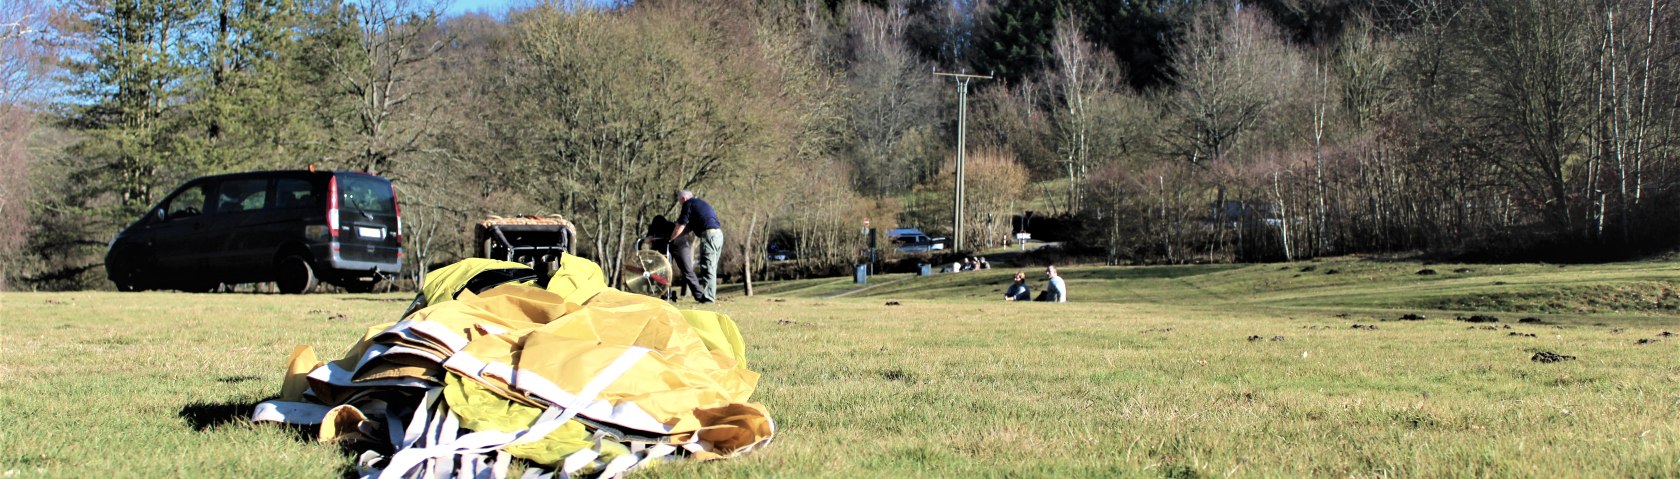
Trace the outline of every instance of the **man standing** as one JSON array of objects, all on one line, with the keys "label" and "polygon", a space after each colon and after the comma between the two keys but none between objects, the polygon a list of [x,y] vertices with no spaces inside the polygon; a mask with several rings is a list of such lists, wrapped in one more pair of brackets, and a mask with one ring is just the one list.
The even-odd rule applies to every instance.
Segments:
[{"label": "man standing", "polygon": [[699,290],[690,293],[699,303],[710,303],[716,301],[716,284],[717,268],[724,241],[721,225],[712,206],[704,200],[696,197],[689,190],[681,190],[676,194],[680,203],[680,212],[670,238],[674,240],[685,232],[692,231],[699,241],[695,260],[697,273],[701,284]]}]

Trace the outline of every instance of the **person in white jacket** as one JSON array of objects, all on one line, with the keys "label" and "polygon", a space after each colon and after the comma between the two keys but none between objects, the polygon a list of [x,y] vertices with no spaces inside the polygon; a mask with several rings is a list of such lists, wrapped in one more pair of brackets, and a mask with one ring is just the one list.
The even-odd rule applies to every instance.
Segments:
[{"label": "person in white jacket", "polygon": [[1045,291],[1037,298],[1037,301],[1058,302],[1068,302],[1068,294],[1064,280],[1059,276],[1056,268],[1053,264],[1046,267],[1046,273],[1048,280]]}]

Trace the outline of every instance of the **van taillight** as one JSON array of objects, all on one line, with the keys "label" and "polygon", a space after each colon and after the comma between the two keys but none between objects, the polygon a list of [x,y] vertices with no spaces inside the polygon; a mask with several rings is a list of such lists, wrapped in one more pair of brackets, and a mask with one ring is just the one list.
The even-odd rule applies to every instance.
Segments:
[{"label": "van taillight", "polygon": [[[402,246],[403,242],[402,229],[402,222],[400,208],[400,201],[398,201],[397,193],[393,184],[391,194],[393,205],[393,211],[396,218],[396,229],[394,238],[398,247]],[[399,250],[399,258],[401,254]]]},{"label": "van taillight", "polygon": [[339,195],[336,175],[330,179],[329,183],[327,220],[330,237],[336,240],[339,234]]}]

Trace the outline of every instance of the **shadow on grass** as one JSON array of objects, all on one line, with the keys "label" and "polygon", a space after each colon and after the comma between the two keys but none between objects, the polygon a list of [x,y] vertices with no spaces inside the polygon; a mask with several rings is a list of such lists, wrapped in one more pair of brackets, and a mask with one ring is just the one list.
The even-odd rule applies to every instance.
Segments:
[{"label": "shadow on grass", "polygon": [[[186,421],[196,432],[210,432],[231,424],[252,425],[249,419],[257,404],[269,400],[278,399],[278,395],[258,400],[218,403],[198,402],[189,403],[181,408],[177,415]],[[340,477],[348,478],[362,477],[356,466],[357,457],[366,449],[357,444],[345,442],[337,444],[340,455],[345,459],[338,472]],[[275,424],[271,426],[289,431],[293,439],[301,443],[318,443],[318,427],[284,424]],[[382,453],[389,454],[390,450]]]},{"label": "shadow on grass", "polygon": [[[235,422],[247,422],[258,403],[277,398],[277,396],[264,399],[251,401],[218,403],[196,402],[190,403],[182,407],[177,415],[186,421],[195,431],[203,432]],[[231,378],[236,380],[242,378]]]},{"label": "shadow on grass", "polygon": [[1211,264],[1207,265],[1179,265],[1124,268],[1112,268],[1074,269],[1062,273],[1068,279],[1110,279],[1114,280],[1129,279],[1175,279],[1222,272],[1244,268],[1250,266],[1245,264]]}]

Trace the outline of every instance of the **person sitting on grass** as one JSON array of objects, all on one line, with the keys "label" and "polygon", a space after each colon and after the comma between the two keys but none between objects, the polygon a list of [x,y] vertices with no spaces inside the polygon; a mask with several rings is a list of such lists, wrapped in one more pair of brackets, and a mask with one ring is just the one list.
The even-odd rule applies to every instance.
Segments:
[{"label": "person sitting on grass", "polygon": [[1065,283],[1059,275],[1055,266],[1051,265],[1046,268],[1046,274],[1048,278],[1048,282],[1046,288],[1034,301],[1053,302],[1068,302],[1068,298]]},{"label": "person sitting on grass", "polygon": [[1030,301],[1032,297],[1029,286],[1025,283],[1026,273],[1018,271],[1013,278],[1013,283],[1006,291],[1004,297],[1005,301]]},{"label": "person sitting on grass", "polygon": [[991,266],[984,256],[982,256],[977,258],[977,269],[986,270],[990,270]]}]

